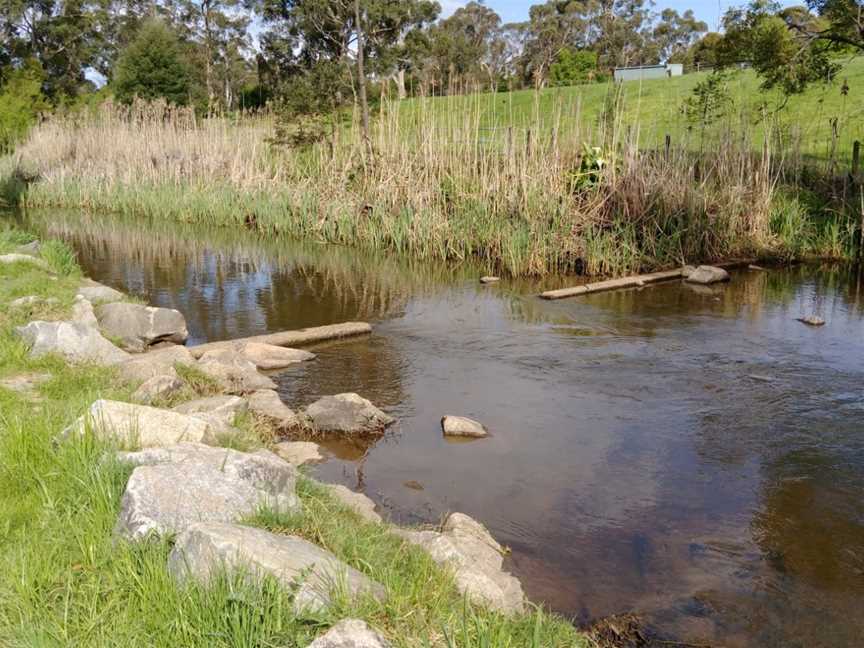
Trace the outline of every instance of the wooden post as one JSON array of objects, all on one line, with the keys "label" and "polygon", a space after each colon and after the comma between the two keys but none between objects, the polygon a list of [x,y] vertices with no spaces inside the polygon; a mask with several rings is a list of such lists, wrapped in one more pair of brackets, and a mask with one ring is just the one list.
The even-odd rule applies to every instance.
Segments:
[{"label": "wooden post", "polygon": [[529,158],[531,154],[532,136],[530,127],[526,132],[526,158]]},{"label": "wooden post", "polygon": [[861,142],[857,140],[853,143],[852,162],[852,175],[853,181],[857,182],[859,178],[860,166]]},{"label": "wooden post", "polygon": [[513,126],[509,126],[507,132],[507,152],[508,158],[512,159],[513,153]]},{"label": "wooden post", "polygon": [[670,155],[671,143],[671,135],[666,133],[665,138],[665,159],[668,160]]}]

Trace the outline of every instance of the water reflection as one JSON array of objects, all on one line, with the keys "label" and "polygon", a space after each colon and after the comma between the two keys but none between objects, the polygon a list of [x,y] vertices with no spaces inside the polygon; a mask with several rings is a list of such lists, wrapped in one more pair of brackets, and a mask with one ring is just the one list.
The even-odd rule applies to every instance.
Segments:
[{"label": "water reflection", "polygon": [[[513,552],[510,562],[531,596],[581,620],[635,609],[683,641],[730,646],[853,646],[864,634],[864,305],[861,275],[840,266],[802,266],[784,270],[735,272],[731,284],[706,290],[673,283],[549,303],[534,297],[541,286],[531,281],[504,281],[491,287],[477,285],[478,268],[455,270],[325,247],[262,239],[244,232],[149,226],[53,214],[35,217],[38,224],[74,243],[90,276],[185,312],[195,340],[219,339],[352,319],[375,320],[372,337],[320,346],[318,361],[279,375],[280,391],[296,407],[327,393],[356,391],[393,412],[401,422],[375,446],[332,445],[318,475],[363,489],[401,522],[434,521],[449,510],[462,510],[483,520]],[[469,444],[450,444],[441,437],[438,420],[445,412],[480,418],[493,432],[492,438]],[[824,317],[829,325],[814,330],[794,320],[810,313]]]}]

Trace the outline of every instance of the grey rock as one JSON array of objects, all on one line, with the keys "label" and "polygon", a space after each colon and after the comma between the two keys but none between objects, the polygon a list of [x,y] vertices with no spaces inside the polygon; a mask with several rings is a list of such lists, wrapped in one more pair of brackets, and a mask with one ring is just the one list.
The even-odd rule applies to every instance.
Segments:
[{"label": "grey rock", "polygon": [[131,475],[122,498],[115,534],[137,540],[152,534],[181,533],[191,526],[201,522],[232,522],[265,507],[284,513],[298,512],[302,506],[295,492],[296,468],[267,451],[247,453],[195,444],[182,444],[177,446],[147,450],[136,453],[121,453],[117,459],[137,466]]},{"label": "grey rock", "polygon": [[42,247],[41,241],[35,240],[24,245],[18,246],[15,250],[16,253],[28,255],[36,257],[40,256]]},{"label": "grey rock", "polygon": [[22,394],[35,391],[41,385],[51,379],[51,374],[45,373],[24,373],[10,376],[0,379],[0,387],[12,391]]},{"label": "grey rock", "polygon": [[100,305],[96,310],[100,328],[107,334],[120,338],[138,339],[146,346],[165,341],[181,344],[189,337],[185,319],[181,313],[175,309],[161,308],[122,302],[114,302]]},{"label": "grey rock", "polygon": [[78,289],[77,294],[88,300],[92,303],[97,304],[116,302],[125,299],[125,295],[121,292],[97,282],[86,279]]},{"label": "grey rock", "polygon": [[368,522],[377,523],[382,523],[382,518],[375,510],[375,502],[365,495],[351,490],[340,484],[321,484],[327,491],[344,506],[352,510],[359,516]]},{"label": "grey rock", "polygon": [[175,365],[179,364],[191,366],[195,365],[195,360],[187,348],[179,345],[173,345],[168,347],[152,350],[144,354],[135,356],[127,356],[127,360],[118,366],[118,372],[123,379],[129,382],[141,382],[158,375],[176,375]]},{"label": "grey rock", "polygon": [[315,354],[302,350],[283,347],[260,343],[250,342],[239,346],[238,350],[243,357],[252,362],[261,370],[275,370],[282,369],[295,364],[315,359]]},{"label": "grey rock", "polygon": [[470,418],[458,416],[446,415],[441,420],[442,429],[444,434],[450,436],[456,436],[476,438],[481,438],[487,436],[488,432],[484,425]]},{"label": "grey rock", "polygon": [[191,579],[206,583],[214,575],[222,570],[238,571],[255,580],[265,576],[271,576],[288,589],[301,585],[302,597],[302,606],[316,611],[329,604],[333,593],[343,591],[353,598],[366,594],[382,600],[385,595],[383,587],[338,559],[331,553],[299,537],[275,534],[261,529],[233,524],[208,522],[192,525],[178,537],[168,560],[169,571],[180,581]]},{"label": "grey rock", "polygon": [[299,420],[296,414],[284,404],[276,391],[269,389],[255,391],[247,396],[248,405],[251,412],[273,424],[277,429],[284,430],[291,429],[299,425]]},{"label": "grey rock", "polygon": [[393,423],[395,419],[374,406],[371,402],[354,393],[344,393],[332,396],[326,396],[308,406],[304,412],[310,426],[317,431],[353,435],[375,434],[380,433],[388,426]]},{"label": "grey rock", "polygon": [[110,365],[122,362],[128,358],[128,354],[114,345],[99,333],[97,329],[84,323],[62,321],[56,322],[34,321],[22,327],[18,327],[16,331],[30,348],[30,355],[35,358],[51,353],[58,353],[71,363],[93,362],[97,364]]},{"label": "grey rock", "polygon": [[197,366],[201,371],[218,382],[225,392],[235,394],[244,394],[264,389],[276,389],[276,383],[266,376],[258,372],[256,365],[232,349],[216,349],[204,353],[199,360]]},{"label": "grey rock", "polygon": [[48,298],[44,298],[40,296],[32,295],[21,297],[10,302],[10,307],[15,308],[27,308],[45,305],[58,305],[60,301],[52,297]]},{"label": "grey rock", "polygon": [[246,413],[249,407],[248,402],[241,397],[230,395],[218,395],[197,399],[180,404],[171,409],[177,412],[190,415],[203,414],[214,417],[228,425],[234,425],[238,416]]},{"label": "grey rock", "polygon": [[814,315],[809,316],[796,318],[797,321],[801,322],[810,326],[817,327],[825,325],[826,321],[822,318]]},{"label": "grey rock", "polygon": [[695,270],[696,269],[694,266],[690,265],[685,265],[681,268],[682,276],[682,277],[686,278],[690,276]]},{"label": "grey rock", "polygon": [[72,307],[72,321],[82,323],[95,328],[98,324],[92,303],[80,295],[76,297]]},{"label": "grey rock", "polygon": [[496,276],[484,276],[480,278],[480,283],[485,284],[495,283],[501,280],[500,279],[500,278]]},{"label": "grey rock", "polygon": [[172,374],[167,374],[155,376],[143,382],[133,394],[132,399],[137,402],[146,404],[150,404],[156,400],[162,398],[167,398],[181,391],[184,387],[184,383],[172,368]]},{"label": "grey rock", "polygon": [[687,275],[685,275],[685,281],[697,284],[706,285],[726,281],[730,278],[728,272],[724,269],[712,266],[701,265]]},{"label": "grey rock", "polygon": [[274,447],[274,452],[279,456],[293,465],[300,466],[306,463],[320,461],[324,458],[320,453],[320,448],[317,443],[300,441],[294,442],[286,442],[277,443]]},{"label": "grey rock", "polygon": [[482,524],[461,513],[453,513],[447,519],[441,532],[431,531],[412,531],[400,530],[395,533],[425,550],[435,562],[452,569],[458,589],[472,600],[506,614],[521,613],[524,609],[524,596],[520,581],[502,569],[504,551]]},{"label": "grey rock", "polygon": [[382,635],[371,629],[363,620],[347,619],[341,621],[311,643],[307,648],[390,648],[391,644],[386,641]]},{"label": "grey rock", "polygon": [[42,259],[29,254],[17,253],[9,253],[7,254],[0,255],[0,264],[10,264],[23,263],[38,267],[39,268],[45,270],[50,270],[50,266]]},{"label": "grey rock", "polygon": [[209,443],[215,443],[217,431],[208,423],[200,419],[168,410],[148,406],[109,400],[96,400],[87,411],[61,434],[63,438],[83,434],[88,431],[100,438],[115,442],[126,447],[141,447],[168,446],[187,441]]}]

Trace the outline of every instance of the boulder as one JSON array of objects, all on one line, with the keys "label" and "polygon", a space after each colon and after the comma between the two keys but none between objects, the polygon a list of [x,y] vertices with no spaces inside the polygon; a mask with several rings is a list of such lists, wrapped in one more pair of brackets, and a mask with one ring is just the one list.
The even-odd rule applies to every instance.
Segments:
[{"label": "boulder", "polygon": [[137,466],[131,475],[120,503],[120,512],[114,533],[136,541],[150,534],[181,533],[194,524],[202,522],[232,522],[266,507],[282,513],[298,512],[301,505],[296,493],[296,469],[266,450],[249,453],[191,443],[165,448],[156,448],[135,453],[119,453],[118,460]]},{"label": "boulder", "polygon": [[811,315],[809,316],[796,318],[797,321],[801,322],[810,326],[817,327],[822,326],[826,323],[824,319],[815,315]]},{"label": "boulder", "polygon": [[480,283],[485,284],[495,283],[501,280],[500,279],[500,278],[496,276],[484,276],[480,278]]},{"label": "boulder", "polygon": [[477,438],[485,437],[488,433],[484,425],[470,418],[458,416],[447,415],[442,418],[441,422],[443,433],[448,436],[455,436]]},{"label": "boulder", "polygon": [[386,641],[379,633],[373,630],[362,620],[347,619],[341,621],[311,643],[307,648],[390,648],[391,644]]},{"label": "boulder", "polygon": [[352,435],[377,434],[382,433],[384,429],[395,421],[395,419],[374,406],[371,402],[354,393],[344,393],[331,396],[326,396],[311,404],[305,409],[304,414],[309,425],[318,432]]},{"label": "boulder", "polygon": [[36,257],[40,256],[42,247],[41,242],[37,240],[34,240],[29,243],[19,246],[15,249],[15,253],[28,255]]},{"label": "boulder", "polygon": [[44,298],[40,296],[32,295],[21,297],[10,302],[10,307],[15,308],[30,308],[45,305],[58,305],[60,301],[55,298]]},{"label": "boulder", "polygon": [[42,259],[29,254],[17,253],[10,253],[6,254],[0,255],[0,264],[8,264],[25,263],[39,268],[45,270],[50,270],[50,266]]},{"label": "boulder", "polygon": [[695,270],[696,269],[694,266],[690,265],[684,265],[681,269],[681,273],[682,277],[686,278],[690,276]]},{"label": "boulder", "polygon": [[160,398],[167,398],[181,391],[184,387],[184,383],[172,369],[173,374],[165,374],[152,377],[142,383],[132,395],[133,400],[140,403],[149,404]]},{"label": "boulder", "polygon": [[121,301],[125,298],[125,295],[119,291],[94,281],[86,280],[78,289],[77,294],[95,304],[107,303]]},{"label": "boulder", "polygon": [[109,400],[97,400],[90,406],[89,410],[61,433],[61,437],[65,438],[74,435],[80,435],[89,430],[99,438],[113,441],[127,447],[136,446],[147,448],[172,445],[183,442],[215,443],[217,432],[209,423],[198,418],[171,411],[148,406]]},{"label": "boulder", "polygon": [[726,281],[730,278],[728,272],[724,269],[712,266],[701,265],[687,274],[684,274],[685,280],[690,283],[705,285]]},{"label": "boulder", "polygon": [[8,376],[0,380],[0,387],[12,391],[23,394],[35,392],[40,386],[52,378],[51,374],[35,372],[33,373],[25,373]]},{"label": "boulder", "polygon": [[266,376],[258,372],[256,365],[243,357],[235,350],[228,348],[206,351],[198,361],[197,367],[204,373],[218,382],[225,392],[236,394],[246,394],[257,390],[276,389],[276,383]]},{"label": "boulder", "polygon": [[58,321],[58,322],[34,321],[24,326],[15,329],[29,347],[31,356],[38,357],[51,353],[57,353],[72,363],[91,362],[104,365],[111,365],[123,362],[129,357],[127,353],[117,347],[99,333],[95,327],[79,322]]},{"label": "boulder", "polygon": [[375,502],[365,495],[351,490],[340,484],[321,484],[328,492],[332,496],[344,506],[352,510],[359,516],[368,522],[377,523],[382,523],[382,518],[375,510]]},{"label": "boulder", "polygon": [[283,403],[277,392],[271,389],[256,390],[247,396],[249,410],[255,415],[264,419],[274,425],[277,429],[286,430],[297,427],[300,423],[296,414]]},{"label": "boulder", "polygon": [[247,401],[241,397],[230,395],[218,395],[194,400],[183,403],[174,407],[173,411],[191,415],[204,414],[217,419],[230,426],[234,425],[237,417],[247,412],[249,406]]},{"label": "boulder", "polygon": [[122,302],[114,302],[100,305],[96,310],[100,328],[107,334],[119,338],[137,339],[146,346],[165,341],[181,344],[189,337],[185,319],[181,313],[175,309],[161,308]]},{"label": "boulder", "polygon": [[316,444],[311,442],[296,441],[298,442],[281,442],[276,444],[273,451],[279,456],[293,465],[300,466],[306,463],[321,461],[323,458],[319,451],[320,447]]},{"label": "boulder", "polygon": [[385,592],[382,586],[340,560],[331,553],[299,537],[271,533],[262,529],[226,523],[204,522],[190,526],[178,537],[168,560],[169,571],[180,581],[191,579],[205,583],[214,575],[225,569],[232,571],[239,570],[246,576],[256,580],[266,576],[272,577],[287,588],[294,589],[300,586],[299,601],[295,601],[295,607],[318,611],[330,604],[332,594],[342,591],[352,599],[365,594],[383,600]]},{"label": "boulder", "polygon": [[144,354],[136,356],[127,356],[127,360],[118,366],[118,372],[123,379],[129,382],[141,382],[158,375],[176,375],[175,365],[179,364],[191,366],[195,364],[195,360],[187,348],[179,345],[173,345],[168,347],[152,350]]},{"label": "boulder", "polygon": [[524,596],[520,581],[502,569],[504,550],[492,537],[482,524],[461,513],[453,513],[447,518],[441,532],[431,531],[396,531],[400,536],[425,550],[436,563],[447,566],[453,570],[457,589],[473,601],[505,614],[521,613],[524,609]]},{"label": "boulder", "polygon": [[315,354],[302,350],[254,342],[249,342],[239,346],[238,350],[244,358],[254,363],[259,370],[274,370],[283,369],[291,365],[315,359]]},{"label": "boulder", "polygon": [[91,326],[96,327],[98,323],[92,303],[80,295],[75,298],[72,308],[72,321],[82,323]]}]

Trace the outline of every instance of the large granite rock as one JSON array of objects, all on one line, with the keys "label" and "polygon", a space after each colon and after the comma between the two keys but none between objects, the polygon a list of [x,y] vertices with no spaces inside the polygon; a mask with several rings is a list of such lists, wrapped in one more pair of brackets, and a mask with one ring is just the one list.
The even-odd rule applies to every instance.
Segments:
[{"label": "large granite rock", "polygon": [[458,416],[447,415],[442,418],[441,422],[443,433],[447,436],[455,436],[475,438],[481,438],[487,436],[488,433],[484,425],[470,418]]},{"label": "large granite rock", "polygon": [[123,379],[129,382],[143,382],[153,377],[165,375],[176,376],[175,365],[179,364],[191,366],[195,365],[195,359],[186,347],[176,345],[150,351],[142,355],[127,356],[127,360],[118,366],[118,372]]},{"label": "large granite rock", "polygon": [[109,400],[96,400],[87,411],[60,435],[64,438],[75,435],[80,435],[89,430],[99,438],[109,440],[127,447],[150,447],[167,446],[185,442],[216,443],[218,431],[207,422],[198,418],[171,411],[148,406]]},{"label": "large granite rock", "polygon": [[18,246],[15,250],[16,253],[28,255],[37,257],[41,255],[42,244],[39,240],[35,240],[23,245]]},{"label": "large granite rock", "polygon": [[32,308],[44,306],[53,306],[59,304],[59,300],[52,297],[46,298],[35,295],[28,295],[12,300],[9,304],[10,307],[15,308]]},{"label": "large granite rock", "polygon": [[93,327],[97,327],[98,323],[92,303],[80,295],[75,298],[72,308],[72,321],[82,323]]},{"label": "large granite rock", "polygon": [[197,367],[204,373],[218,382],[225,392],[235,394],[246,394],[257,390],[276,389],[276,384],[272,380],[258,371],[256,365],[231,348],[223,348],[205,352],[198,361]]},{"label": "large granite rock", "polygon": [[400,530],[396,533],[410,542],[423,548],[435,562],[452,569],[458,589],[473,601],[506,614],[521,613],[524,609],[524,595],[519,580],[502,569],[504,551],[482,524],[461,513],[453,513],[447,518],[441,532]]},{"label": "large granite rock", "polygon": [[170,572],[180,580],[191,578],[205,583],[220,570],[240,570],[252,579],[269,575],[288,588],[299,588],[295,607],[316,611],[330,604],[332,593],[342,590],[352,598],[367,594],[383,600],[385,594],[382,587],[360,572],[352,568],[327,551],[299,537],[274,534],[264,530],[240,525],[210,522],[192,525],[178,537],[168,563]]},{"label": "large granite rock", "polygon": [[86,278],[79,288],[76,295],[82,297],[95,304],[107,303],[120,301],[124,299],[125,295],[119,291]]},{"label": "large granite rock", "polygon": [[685,274],[685,281],[694,284],[706,285],[726,281],[730,278],[728,272],[724,269],[712,266],[702,265]]},{"label": "large granite rock", "polygon": [[278,443],[274,447],[274,452],[279,456],[293,465],[300,466],[310,462],[322,461],[323,457],[320,452],[320,448],[317,443],[302,441],[295,442],[287,441]]},{"label": "large granite rock", "polygon": [[7,254],[0,255],[0,264],[9,265],[18,263],[22,263],[34,266],[44,270],[50,270],[50,266],[42,259],[29,254],[17,253],[9,253]]},{"label": "large granite rock", "polygon": [[340,484],[321,484],[329,493],[332,496],[344,506],[353,511],[367,522],[376,523],[382,523],[382,518],[375,510],[375,502],[365,495],[351,490]]},{"label": "large granite rock", "polygon": [[311,643],[307,648],[390,648],[391,644],[387,642],[383,636],[369,627],[364,621],[355,619],[347,619],[341,621]]},{"label": "large granite rock", "polygon": [[371,402],[354,393],[345,393],[332,396],[326,396],[308,406],[304,412],[307,424],[316,431],[326,433],[336,433],[350,435],[359,435],[378,434],[395,421],[395,419],[374,406]]},{"label": "large granite rock", "polygon": [[119,364],[130,356],[102,336],[95,327],[79,322],[58,321],[54,322],[34,321],[22,327],[18,327],[16,331],[29,347],[31,357],[38,357],[51,353],[59,354],[72,363],[91,362],[104,365]]},{"label": "large granite rock", "polygon": [[284,404],[276,391],[271,389],[253,391],[247,398],[249,409],[255,415],[264,419],[280,430],[289,430],[301,424],[295,412]]},{"label": "large granite rock", "polygon": [[234,425],[238,416],[246,413],[249,408],[248,402],[243,398],[231,395],[218,395],[197,399],[180,404],[171,409],[177,412],[192,415],[204,414],[216,418],[227,425]]},{"label": "large granite rock", "polygon": [[188,332],[185,319],[178,310],[154,307],[122,302],[114,302],[100,305],[96,310],[99,325],[106,334],[119,338],[126,338],[140,341],[145,347],[161,342],[184,343],[188,337]]},{"label": "large granite rock", "polygon": [[136,466],[130,478],[122,499],[116,531],[119,535],[133,539],[139,539],[151,534],[180,533],[198,522],[233,522],[264,507],[281,512],[296,512],[302,507],[296,493],[296,469],[265,449],[250,453],[190,443],[132,453],[119,453],[118,459]]},{"label": "large granite rock", "polygon": [[149,405],[158,400],[168,398],[178,393],[184,388],[185,384],[172,369],[172,373],[168,374],[155,376],[143,382],[132,395],[132,401]]},{"label": "large granite rock", "polygon": [[275,370],[282,369],[295,364],[314,359],[316,355],[307,351],[253,342],[249,342],[238,346],[238,350],[243,357],[252,362],[261,370]]}]

